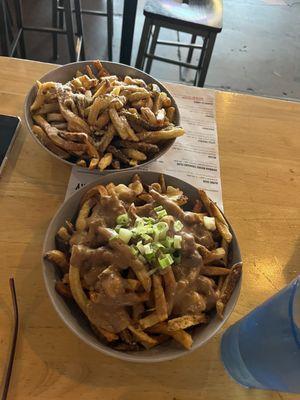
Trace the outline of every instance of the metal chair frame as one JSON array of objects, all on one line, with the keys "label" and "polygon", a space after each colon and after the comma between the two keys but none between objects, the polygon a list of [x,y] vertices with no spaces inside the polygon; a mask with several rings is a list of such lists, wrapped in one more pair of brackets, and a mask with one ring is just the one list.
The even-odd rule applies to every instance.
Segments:
[{"label": "metal chair frame", "polygon": [[[82,14],[89,15],[101,16],[107,17],[107,24],[108,46],[108,59],[112,62],[112,55],[113,23],[113,0],[107,0],[107,8],[106,12],[86,9],[82,9],[81,4],[81,0],[74,0],[74,8],[70,11],[75,14],[77,29],[77,47],[81,47],[80,55],[82,60],[86,59],[85,58],[84,41],[84,32],[82,18]],[[54,27],[58,27],[63,30],[63,15],[66,9],[63,7],[62,0],[52,0],[53,10],[52,14],[53,18],[52,22]],[[53,36],[53,58],[57,60],[57,36],[55,33]]]},{"label": "metal chair frame", "polygon": [[16,13],[16,23],[17,31],[14,37],[12,36],[9,44],[9,31],[11,31],[12,18],[8,25],[9,14],[10,16],[9,9],[4,0],[0,0],[0,25],[5,25],[1,29],[1,43],[4,50],[4,54],[10,56],[14,56],[19,46],[21,58],[26,58],[26,51],[24,37],[24,32],[27,31],[41,32],[50,33],[54,35],[61,34],[67,35],[69,51],[71,61],[75,61],[78,59],[81,49],[81,44],[76,50],[74,40],[74,32],[72,19],[71,0],[63,0],[65,11],[66,9],[65,18],[66,29],[61,28],[28,26],[24,25],[23,20],[22,4],[20,0],[13,0]]},{"label": "metal chair frame", "polygon": [[[153,60],[156,60],[196,70],[196,74],[194,84],[203,88],[204,85],[215,41],[218,32],[208,29],[200,29],[185,25],[178,28],[178,23],[175,27],[175,24],[167,21],[157,20],[146,16],[145,19],[135,67],[140,69],[144,69],[144,65],[147,58],[147,63],[145,68],[145,72],[150,73]],[[155,56],[156,44],[190,48],[189,50],[186,62],[176,60],[165,57]],[[184,43],[172,41],[163,41],[158,39],[160,28],[164,28],[192,34],[191,43]],[[199,61],[197,65],[190,64],[194,49],[202,49]],[[203,41],[202,45],[195,44],[197,36],[202,37]],[[150,43],[151,35],[152,33],[152,38],[149,51],[147,51]]]}]

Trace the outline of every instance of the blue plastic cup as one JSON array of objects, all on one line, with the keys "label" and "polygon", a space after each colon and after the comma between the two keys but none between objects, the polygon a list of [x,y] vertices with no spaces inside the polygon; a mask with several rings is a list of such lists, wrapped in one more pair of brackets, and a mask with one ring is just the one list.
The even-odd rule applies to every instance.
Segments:
[{"label": "blue plastic cup", "polygon": [[300,393],[300,275],[286,287],[229,328],[223,335],[221,343],[221,357],[225,367],[231,377],[243,386],[264,389],[295,393]]}]

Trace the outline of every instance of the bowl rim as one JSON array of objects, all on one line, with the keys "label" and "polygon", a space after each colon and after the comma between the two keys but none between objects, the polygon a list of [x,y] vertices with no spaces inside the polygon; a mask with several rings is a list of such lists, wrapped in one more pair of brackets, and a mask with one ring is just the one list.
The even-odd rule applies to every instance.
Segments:
[{"label": "bowl rim", "polygon": [[[168,361],[190,354],[205,344],[214,336],[219,332],[234,310],[240,294],[243,275],[243,268],[241,274],[241,275],[232,295],[235,293],[234,300],[231,296],[231,304],[230,309],[224,317],[208,335],[202,342],[200,341],[194,345],[191,349],[181,349],[177,353],[168,355],[160,354],[155,354],[153,358],[143,357],[143,352],[148,350],[141,351],[138,356],[134,353],[119,351],[111,348],[97,339],[97,342],[90,341],[89,338],[77,330],[74,324],[64,318],[64,314],[60,309],[51,292],[49,279],[46,274],[47,269],[46,260],[43,258],[46,251],[46,239],[50,236],[50,232],[53,224],[62,210],[71,199],[80,195],[82,196],[86,191],[95,186],[101,184],[101,180],[108,178],[107,176],[99,176],[99,178],[74,192],[68,199],[61,204],[49,223],[44,238],[41,258],[44,282],[49,297],[53,306],[60,318],[69,329],[79,338],[88,345],[100,352],[109,356],[126,361],[140,363],[152,363]],[[230,228],[230,230],[236,243],[236,249],[239,256],[239,261],[233,265],[239,264],[243,265],[239,244],[234,229],[221,210],[220,210],[228,223]],[[123,178],[119,176],[119,172],[108,176],[112,178],[121,179],[121,183]],[[181,179],[167,174],[163,174],[166,179],[169,177],[182,181]],[[159,173],[155,171],[140,171],[150,175]],[[123,171],[123,175],[129,175],[133,173],[132,171]],[[196,189],[195,185],[185,182],[190,186]],[[210,322],[206,325],[209,326]]]},{"label": "bowl rim", "polygon": [[[33,123],[32,116],[31,118],[29,99],[36,88],[36,83],[29,90],[26,95],[23,107],[24,118],[27,129],[35,141],[42,148],[49,154],[61,162],[72,167],[75,166],[80,170],[85,172],[88,168],[79,166],[75,163],[64,159],[54,153],[41,143],[41,142],[32,131],[31,122]],[[159,86],[162,90],[166,92],[171,99],[173,108],[175,106],[176,114],[176,125],[180,125],[181,120],[179,108],[175,99],[171,92],[167,89],[163,83],[149,74],[132,66],[121,63],[109,61],[100,61],[104,65],[116,65],[136,71],[144,75]],[[113,169],[101,171],[99,170],[94,170],[94,174],[101,176],[118,172],[133,171],[141,167],[143,167],[155,161],[165,154],[173,145],[176,139],[171,139],[165,143],[165,147],[150,159],[136,166],[131,166],[117,170]],[[95,60],[89,60],[73,62],[58,66],[45,74],[38,79],[42,82],[47,81],[47,76],[59,70],[63,70],[73,65],[86,65],[94,62]]]}]

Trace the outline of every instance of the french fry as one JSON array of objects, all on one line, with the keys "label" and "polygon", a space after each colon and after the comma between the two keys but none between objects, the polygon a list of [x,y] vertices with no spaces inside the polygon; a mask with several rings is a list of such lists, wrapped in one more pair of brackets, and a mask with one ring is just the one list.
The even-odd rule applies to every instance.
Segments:
[{"label": "french fry", "polygon": [[183,135],[185,133],[184,132],[183,128],[177,127],[166,130],[152,131],[147,131],[136,134],[139,139],[139,140],[154,144],[158,143],[162,141],[174,139]]},{"label": "french fry", "polygon": [[144,329],[148,328],[158,323],[167,319],[168,317],[168,308],[164,292],[162,285],[160,276],[154,274],[152,279],[153,281],[154,294],[155,304],[155,312],[140,320],[139,322],[141,327]]},{"label": "french fry", "polygon": [[175,107],[171,107],[167,108],[166,112],[166,116],[171,123],[174,122],[176,111]]},{"label": "french fry", "polygon": [[125,148],[122,150],[125,155],[130,158],[134,159],[138,161],[143,161],[147,159],[147,157],[145,153],[139,151],[139,150],[127,148]]},{"label": "french fry", "polygon": [[131,331],[138,341],[140,341],[142,344],[148,346],[146,345],[154,346],[158,343],[157,342],[154,338],[150,337],[147,333],[143,332],[141,329],[133,327],[134,326],[130,325],[129,324],[128,329]]},{"label": "french fry", "polygon": [[227,243],[230,243],[232,239],[232,235],[229,229],[227,222],[218,208],[213,202],[210,202],[210,208],[211,214],[215,217],[216,221],[216,226],[219,232],[224,239]]},{"label": "french fry", "polygon": [[113,158],[112,153],[107,152],[102,158],[101,158],[98,164],[98,168],[102,171],[106,169],[112,162]]},{"label": "french fry", "polygon": [[65,120],[63,116],[61,115],[63,114],[57,113],[49,113],[48,112],[47,117],[48,122],[64,122]]},{"label": "french fry", "polygon": [[210,251],[209,250],[207,254],[203,256],[204,265],[211,262],[222,259],[225,255],[225,250],[221,247],[218,248]]},{"label": "french fry", "polygon": [[52,251],[48,251],[45,255],[45,258],[59,267],[64,273],[68,272],[69,268],[69,265],[67,260],[65,254],[58,250],[50,250]]},{"label": "french fry", "polygon": [[77,231],[80,231],[78,232],[85,230],[87,227],[87,218],[89,215],[93,206],[95,205],[95,200],[94,202],[93,198],[90,198],[84,202],[80,210],[79,211],[78,216],[76,220],[75,226]]},{"label": "french fry", "polygon": [[166,322],[162,322],[164,323],[159,323],[158,325],[151,327],[148,331],[153,334],[162,334],[167,335],[172,337],[185,348],[188,349],[192,348],[193,340],[190,334],[189,334],[183,330],[179,330],[175,331],[170,330]]},{"label": "french fry", "polygon": [[168,268],[166,272],[163,274],[163,278],[165,290],[165,294],[167,306],[167,311],[168,315],[170,315],[172,311],[174,303],[174,299],[176,291],[177,284],[175,278],[172,268]]},{"label": "french fry", "polygon": [[95,123],[95,126],[99,129],[101,129],[105,127],[110,121],[110,116],[108,111],[106,110],[99,116]]},{"label": "french fry", "polygon": [[203,313],[202,314],[196,315],[186,315],[176,318],[169,320],[167,326],[169,331],[177,331],[179,330],[188,328],[192,326],[197,325],[201,323],[207,323],[209,320],[207,315]]},{"label": "french fry", "polygon": [[55,143],[49,139],[49,138],[46,133],[41,127],[37,125],[33,125],[32,130],[34,134],[38,137],[42,144],[43,144],[51,151],[55,154],[64,159],[66,159],[70,156],[68,152],[55,145]]},{"label": "french fry", "polygon": [[89,169],[91,170],[95,169],[98,165],[99,161],[99,158],[92,158],[89,165]]},{"label": "french fry", "polygon": [[227,275],[230,273],[230,269],[216,266],[204,266],[203,268],[202,266],[201,272],[203,275],[210,276],[216,276]]}]

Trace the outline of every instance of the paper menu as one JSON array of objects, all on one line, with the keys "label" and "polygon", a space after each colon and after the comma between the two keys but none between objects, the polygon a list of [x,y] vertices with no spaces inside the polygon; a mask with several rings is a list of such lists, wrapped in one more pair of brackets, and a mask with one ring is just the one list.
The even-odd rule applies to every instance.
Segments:
[{"label": "paper menu", "polygon": [[[144,167],[140,167],[141,170],[149,170],[164,173],[175,176],[197,187],[203,188],[213,200],[217,202],[218,206],[223,210],[218,144],[217,129],[215,119],[215,93],[213,90],[203,89],[176,84],[167,84],[168,88],[175,98],[179,108],[181,117],[181,125],[185,128],[186,134],[176,140],[173,146],[159,159]],[[87,184],[99,179],[100,175],[95,171],[86,170],[73,166],[66,194],[66,199],[77,190]]]}]

